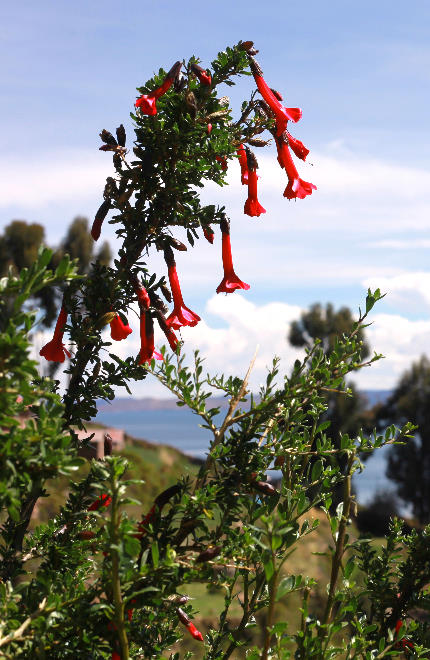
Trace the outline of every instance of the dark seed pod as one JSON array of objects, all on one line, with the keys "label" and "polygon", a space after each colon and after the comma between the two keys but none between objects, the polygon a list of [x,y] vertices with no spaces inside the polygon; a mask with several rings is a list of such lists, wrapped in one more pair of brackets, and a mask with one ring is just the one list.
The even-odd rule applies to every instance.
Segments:
[{"label": "dark seed pod", "polygon": [[263,100],[258,100],[257,112],[265,118],[270,118],[274,115],[273,114],[268,104]]},{"label": "dark seed pod", "polygon": [[196,98],[193,92],[188,92],[185,98],[186,105],[190,114],[193,119],[195,119],[197,114],[197,105]]},{"label": "dark seed pod", "polygon": [[182,63],[178,60],[172,67],[169,71],[166,78],[175,79],[179,76],[182,67]]},{"label": "dark seed pod", "polygon": [[117,145],[114,145],[106,144],[99,147],[99,151],[100,150],[105,152],[112,151],[116,152],[117,148]]},{"label": "dark seed pod", "polygon": [[209,548],[206,550],[200,553],[196,559],[196,563],[199,563],[209,561],[221,553],[221,546],[214,546],[216,547]]},{"label": "dark seed pod", "polygon": [[117,146],[117,141],[111,133],[105,129],[103,129],[99,135],[103,142],[104,142],[109,145]]},{"label": "dark seed pod", "polygon": [[171,600],[172,603],[179,605],[186,604],[190,599],[190,597],[186,595],[178,595],[180,596],[173,597]]},{"label": "dark seed pod", "polygon": [[260,66],[256,60],[255,61],[254,57],[248,54],[248,58],[252,74],[255,76],[261,77],[263,76],[263,72]]},{"label": "dark seed pod", "polygon": [[170,291],[166,285],[162,284],[160,287],[160,289],[167,302],[171,303],[172,301],[172,296]]},{"label": "dark seed pod", "polygon": [[239,43],[242,50],[244,50],[249,53],[249,51],[253,48],[254,44],[254,42],[250,40]]},{"label": "dark seed pod", "polygon": [[282,96],[276,89],[270,88],[272,92],[279,101],[283,101],[283,97]]},{"label": "dark seed pod", "polygon": [[269,142],[260,138],[249,138],[247,141],[248,144],[255,147],[262,147],[267,146],[267,145]]},{"label": "dark seed pod", "polygon": [[95,533],[89,530],[84,530],[80,532],[79,531],[78,535],[80,539],[85,540],[90,540],[94,538],[95,537]]},{"label": "dark seed pod", "polygon": [[126,132],[124,127],[122,123],[116,130],[117,139],[120,146],[125,147],[126,141]]},{"label": "dark seed pod", "polygon": [[109,433],[105,433],[104,438],[104,455],[109,457],[112,453],[113,444],[113,440]]},{"label": "dark seed pod", "polygon": [[258,168],[258,162],[256,158],[254,153],[247,147],[245,147],[247,160],[248,169],[252,169],[254,170]]},{"label": "dark seed pod", "polygon": [[169,245],[168,245],[164,247],[164,257],[166,264],[168,267],[172,267],[176,265],[175,262],[174,255],[172,249]]},{"label": "dark seed pod", "polygon": [[106,178],[106,182],[103,195],[105,199],[105,200],[113,198],[116,199],[118,195],[118,191],[116,181],[111,177]]},{"label": "dark seed pod", "polygon": [[177,614],[179,619],[185,626],[189,624],[191,620],[190,619],[186,613],[180,608],[177,609]]},{"label": "dark seed pod", "polygon": [[285,456],[282,456],[280,455],[276,457],[274,464],[275,467],[281,467],[284,465],[285,461]]},{"label": "dark seed pod", "polygon": [[116,153],[113,157],[113,162],[114,166],[117,171],[121,171],[122,169],[122,159],[120,155]]},{"label": "dark seed pod", "polygon": [[230,222],[228,218],[224,215],[221,220],[220,223],[220,228],[221,232],[226,234],[230,234]]},{"label": "dark seed pod", "polygon": [[172,237],[169,237],[169,242],[171,246],[175,249],[179,251],[187,251],[187,246],[178,240]]},{"label": "dark seed pod", "polygon": [[178,76],[175,79],[173,87],[176,92],[179,93],[185,88],[186,84],[186,79],[182,73],[180,72]]},{"label": "dark seed pod", "polygon": [[253,481],[251,484],[253,488],[266,495],[275,495],[279,494],[277,490],[274,487],[274,486],[267,482],[263,481]]}]

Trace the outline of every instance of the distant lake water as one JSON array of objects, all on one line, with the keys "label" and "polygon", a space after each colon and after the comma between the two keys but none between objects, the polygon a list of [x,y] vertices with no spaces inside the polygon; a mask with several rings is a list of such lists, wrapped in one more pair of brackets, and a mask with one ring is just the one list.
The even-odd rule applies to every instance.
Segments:
[{"label": "distant lake water", "polygon": [[[172,409],[131,411],[110,411],[106,409],[101,410],[94,421],[122,429],[131,436],[144,439],[154,443],[167,444],[172,446],[191,456],[202,457],[206,455],[211,437],[211,432],[198,426],[202,419],[185,408]],[[377,451],[366,462],[364,471],[354,477],[354,485],[357,492],[357,498],[360,503],[364,504],[371,500],[377,490],[393,490],[390,482],[385,476],[387,452],[390,448],[386,447]]]}]

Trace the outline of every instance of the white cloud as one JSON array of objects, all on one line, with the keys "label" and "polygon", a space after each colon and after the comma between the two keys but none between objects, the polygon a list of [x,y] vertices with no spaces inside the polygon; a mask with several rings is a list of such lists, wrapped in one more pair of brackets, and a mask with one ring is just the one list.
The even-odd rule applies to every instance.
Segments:
[{"label": "white cloud", "polygon": [[23,212],[34,211],[51,204],[81,200],[83,213],[89,200],[96,194],[100,199],[105,178],[112,173],[112,160],[96,150],[69,150],[41,153],[38,158],[26,155],[3,158],[0,161],[0,208],[15,206],[22,207]]},{"label": "white cloud", "polygon": [[[193,328],[183,328],[180,335],[185,342],[183,350],[191,362],[194,349],[199,349],[201,357],[205,358],[205,367],[212,375],[221,373],[243,377],[257,348],[258,352],[250,382],[251,387],[255,392],[264,379],[275,355],[281,358],[280,374],[289,373],[295,359],[303,359],[304,352],[290,346],[287,340],[290,323],[301,316],[301,307],[280,302],[271,302],[257,306],[240,294],[236,293],[228,296],[214,296],[208,301],[201,322]],[[411,362],[418,359],[421,355],[429,352],[430,342],[430,320],[410,320],[399,314],[376,313],[371,316],[371,324],[366,331],[372,350],[385,355],[384,359],[354,374],[352,378],[361,389],[389,389],[394,387],[401,374],[410,367]],[[136,314],[130,312],[128,320],[134,332],[124,341],[112,343],[111,351],[124,358],[131,355],[137,355],[140,348],[139,326]],[[134,397],[148,396],[165,398],[171,395],[149,375],[145,381],[132,383],[131,387]],[[35,336],[36,353],[52,336],[49,330]],[[156,348],[165,342],[164,335],[156,327]],[[66,382],[61,369],[57,376],[65,386]],[[117,389],[117,396],[127,396],[125,389]],[[105,337],[109,341],[109,330]]]},{"label": "white cloud", "polygon": [[372,318],[372,324],[366,331],[371,347],[379,353],[383,354],[385,359],[375,363],[368,369],[363,369],[354,379],[362,389],[388,389],[393,388],[403,372],[409,368],[412,362],[418,360],[422,354],[429,354],[430,340],[430,320],[420,321],[412,321],[402,316],[395,314],[375,314]]},{"label": "white cloud", "polygon": [[426,316],[430,313],[430,272],[421,271],[423,272],[408,272],[386,277],[376,277],[367,278],[364,282],[364,286],[373,289],[379,287],[383,293],[387,294],[390,304],[398,306],[404,312],[411,312],[423,314]]}]

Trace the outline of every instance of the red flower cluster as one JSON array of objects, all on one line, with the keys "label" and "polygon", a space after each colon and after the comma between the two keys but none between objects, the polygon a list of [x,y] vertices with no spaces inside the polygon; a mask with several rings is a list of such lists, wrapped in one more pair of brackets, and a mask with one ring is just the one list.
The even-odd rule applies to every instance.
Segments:
[{"label": "red flower cluster", "polygon": [[[164,250],[174,308],[166,319],[163,312],[163,305],[154,291],[149,293],[138,282],[137,277],[130,272],[129,277],[133,283],[140,309],[140,328],[141,346],[139,354],[139,364],[145,364],[154,358],[164,359],[154,348],[154,318],[156,318],[172,350],[176,350],[179,343],[175,331],[185,326],[193,327],[202,319],[185,305],[182,294],[172,250],[169,244]],[[300,178],[290,152],[305,162],[309,151],[303,143],[288,132],[288,122],[298,122],[302,115],[301,109],[283,106],[282,95],[266,83],[261,69],[251,53],[257,51],[249,51],[248,56],[252,73],[258,90],[263,98],[254,107],[259,106],[259,112],[267,118],[273,118],[275,122],[274,134],[278,153],[278,162],[286,172],[289,180],[283,195],[288,199],[304,198],[312,193],[316,186]],[[258,182],[258,164],[255,156],[246,144],[240,143],[236,150],[241,170],[241,183],[248,186],[248,196],[244,205],[244,213],[252,217],[258,217],[266,211],[258,200],[257,186]],[[178,93],[185,88],[185,82],[181,72],[182,63],[178,61],[173,66],[160,86],[149,93],[140,96],[135,104],[142,114],[153,116],[157,114],[157,101],[173,86]],[[235,273],[232,260],[229,222],[225,217],[220,223],[222,238],[222,257],[224,276],[216,291],[230,293],[238,289],[250,289],[249,285],[243,282]],[[64,361],[64,353],[70,355],[62,343],[63,328],[68,315],[62,308],[54,334],[53,340],[42,349],[41,354],[51,360]],[[132,331],[117,313],[111,322],[111,338],[117,341],[125,339]],[[94,239],[99,238],[101,225],[113,202],[107,197],[97,212],[92,231]],[[211,89],[212,81],[211,74],[196,63],[190,65],[190,73],[198,78],[201,85]],[[226,155],[214,154],[215,161],[219,163],[221,170],[225,172],[228,166]],[[210,227],[204,227],[203,234],[211,244],[214,240],[214,233]],[[250,145],[261,146],[268,143],[251,136],[247,140]],[[211,115],[206,118],[207,135],[211,135],[212,130]],[[120,263],[127,266],[126,261],[123,256]],[[170,303],[170,294],[167,289],[166,296]],[[125,136],[119,145],[124,146]],[[176,240],[176,249],[187,249],[179,247]],[[200,91],[204,98],[204,89]]]},{"label": "red flower cluster", "polygon": [[[278,161],[281,167],[287,171],[288,183],[283,195],[288,199],[298,198],[302,199],[316,190],[316,186],[301,179],[293,162],[289,149],[300,159],[305,160],[309,151],[301,141],[291,136],[287,129],[288,121],[298,122],[303,114],[300,108],[288,108],[282,105],[282,96],[277,92],[269,87],[263,77],[262,70],[254,58],[249,54],[250,67],[258,89],[264,100],[264,113],[275,118],[276,127],[274,133],[278,154]],[[248,175],[249,195],[245,205],[244,212],[251,216],[258,216],[264,212],[257,199],[257,176],[254,168],[250,166],[249,150],[247,150],[248,160]],[[243,168],[242,170],[242,184],[243,182]]]},{"label": "red flower cluster", "polygon": [[288,121],[298,122],[302,116],[302,112],[300,108],[288,108],[282,105],[279,99],[280,94],[275,94],[265,81],[261,69],[253,57],[249,56],[250,65],[257,87],[265,101],[268,105],[275,116],[276,120],[276,128],[278,137],[286,130]]}]

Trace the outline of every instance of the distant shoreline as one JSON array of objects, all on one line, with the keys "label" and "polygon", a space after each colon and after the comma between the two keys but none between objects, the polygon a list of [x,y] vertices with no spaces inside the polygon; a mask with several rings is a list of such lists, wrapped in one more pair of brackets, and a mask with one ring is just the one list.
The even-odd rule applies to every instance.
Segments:
[{"label": "distant shoreline", "polygon": [[[97,407],[99,412],[122,412],[152,410],[170,410],[177,409],[177,401],[174,397],[163,399],[147,397],[143,398],[124,398],[118,397],[112,402],[100,401]],[[378,403],[384,403],[393,390],[367,390],[359,393],[367,398],[369,408]],[[227,408],[228,404],[228,398],[216,396],[210,399],[211,407]]]}]

